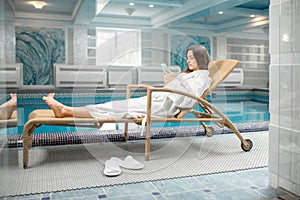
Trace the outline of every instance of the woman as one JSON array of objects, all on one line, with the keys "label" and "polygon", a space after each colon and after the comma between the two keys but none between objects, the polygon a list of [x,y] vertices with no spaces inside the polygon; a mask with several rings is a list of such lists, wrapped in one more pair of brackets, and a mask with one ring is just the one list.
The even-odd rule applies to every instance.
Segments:
[{"label": "woman", "polygon": [[11,99],[0,105],[0,120],[3,120],[10,119],[14,110],[16,109],[17,103],[17,95],[13,93],[14,94],[10,94]]},{"label": "woman", "polygon": [[[96,118],[127,118],[144,117],[146,114],[147,100],[147,96],[143,96],[143,97],[117,101],[113,101],[101,104],[89,105],[82,107],[70,107],[62,104],[54,99],[54,93],[49,93],[48,95],[43,97],[43,99],[52,110],[57,118],[72,116],[72,117],[85,118],[93,117]],[[164,78],[165,88],[180,90],[193,94],[197,96],[201,96],[205,90],[209,88],[211,80],[208,75],[209,56],[205,47],[199,45],[197,46],[193,46],[187,49],[186,54],[188,67],[176,77],[171,72],[167,73],[164,73]],[[172,117],[179,113],[181,108],[187,108],[192,107],[195,101],[192,99],[178,94],[162,92],[154,92],[152,98],[151,116],[156,117]]]}]

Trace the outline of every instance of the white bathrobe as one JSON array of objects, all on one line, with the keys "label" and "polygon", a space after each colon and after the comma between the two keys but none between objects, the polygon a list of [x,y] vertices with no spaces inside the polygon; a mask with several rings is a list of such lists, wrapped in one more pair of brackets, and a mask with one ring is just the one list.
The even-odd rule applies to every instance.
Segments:
[{"label": "white bathrobe", "polygon": [[[127,118],[144,117],[146,114],[147,96],[136,98],[132,98],[127,100],[123,100],[113,101],[101,104],[91,105],[86,106],[90,114],[95,118]],[[189,108],[193,106],[196,101],[192,99],[178,94],[162,92],[153,92],[152,100],[151,117],[173,117],[180,112],[180,108]],[[181,73],[173,80],[165,86],[167,88],[179,90],[193,94],[200,97],[205,90],[209,88],[211,81],[207,70],[197,70],[190,73]]]}]

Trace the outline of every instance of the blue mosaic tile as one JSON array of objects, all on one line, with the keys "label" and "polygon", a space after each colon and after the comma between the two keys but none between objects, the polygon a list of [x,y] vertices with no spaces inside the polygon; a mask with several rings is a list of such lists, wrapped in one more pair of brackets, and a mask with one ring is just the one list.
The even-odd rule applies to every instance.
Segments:
[{"label": "blue mosaic tile", "polygon": [[[105,131],[91,130],[92,131],[68,132],[63,132],[45,133],[33,134],[33,138],[32,143],[33,146],[47,146],[56,145],[77,144],[111,142],[120,142],[124,141],[124,135],[122,130]],[[151,128],[151,139],[160,139],[180,137],[187,137],[204,136],[205,134],[203,126],[192,127],[194,126],[188,126],[186,127],[180,127],[158,128]],[[238,129],[241,133],[246,132],[260,131],[264,131],[268,130],[268,126],[269,122],[256,122],[254,123],[241,123],[235,124]],[[22,135],[18,134],[12,134],[6,136],[6,146],[10,148],[22,147]],[[145,140],[145,134],[141,136],[139,130],[134,130],[128,134],[128,141],[139,140]],[[212,125],[215,131],[215,134],[228,134],[233,132],[230,129],[226,128],[220,128],[216,125]]]},{"label": "blue mosaic tile", "polygon": [[200,191],[183,191],[185,192],[169,193],[164,194],[161,196],[155,197],[159,200],[192,200],[211,200],[204,192]]},{"label": "blue mosaic tile", "polygon": [[217,177],[215,177],[215,174],[211,174],[213,175],[200,176],[196,177],[197,180],[204,185],[204,188],[209,188],[212,192],[221,191],[230,188],[232,188],[232,184],[228,183],[228,182]]},{"label": "blue mosaic tile", "polygon": [[187,178],[184,178],[180,179],[176,179],[172,180],[172,179],[167,180],[153,181],[152,183],[163,195],[167,193],[173,193],[182,191],[193,190],[198,190],[202,187],[200,186],[204,187],[200,183],[195,180],[197,179]]},{"label": "blue mosaic tile", "polygon": [[218,173],[213,175],[214,178],[222,181],[231,186],[229,187],[231,188],[242,187],[247,188],[251,186],[252,186],[252,184],[244,179],[244,178],[240,176],[236,173],[232,172],[227,172],[229,173]]},{"label": "blue mosaic tile", "polygon": [[140,200],[156,200],[157,197],[160,197],[158,196],[152,197],[154,196],[150,193],[142,193],[140,194],[124,195],[112,197],[107,198],[110,200],[131,200],[135,199]]},{"label": "blue mosaic tile", "polygon": [[108,197],[104,194],[100,194],[102,195],[98,195],[99,200],[100,199],[106,198]]},{"label": "blue mosaic tile", "polygon": [[136,184],[138,183],[124,185],[120,185],[114,186],[104,187],[104,190],[108,197],[110,198],[114,197],[118,197],[122,196],[122,198],[123,200],[123,197],[128,196],[139,195],[147,193],[152,196],[152,192],[156,189],[148,182],[145,182]]},{"label": "blue mosaic tile", "polygon": [[[249,180],[248,182],[252,184],[250,185],[260,188],[264,188],[268,186],[268,170],[265,168],[257,168],[259,169],[255,169],[244,171],[237,171],[236,174],[242,178],[245,179]],[[253,178],[254,177],[256,178]]]},{"label": "blue mosaic tile", "polygon": [[262,193],[265,197],[269,198],[273,198],[277,197],[277,193],[276,189],[270,187],[267,187],[263,188],[257,190],[261,195]]},{"label": "blue mosaic tile", "polygon": [[[86,200],[93,199],[99,199],[120,200],[118,199],[127,200],[135,199],[144,200],[179,200],[183,199],[194,200],[209,200],[213,199],[218,200],[228,199],[237,200],[273,199],[277,198],[275,189],[268,187],[259,188],[256,186],[242,187],[237,183],[236,188],[228,187],[221,190],[212,190],[210,186],[206,189],[192,190],[189,189],[181,191],[166,191],[162,192],[154,191],[158,188],[151,187],[151,183],[136,183],[138,184],[129,184],[105,187],[105,191],[108,188],[113,188],[110,194],[106,195],[102,187],[96,188],[74,190],[68,191],[56,192],[52,193],[52,199],[82,199]],[[251,182],[259,176],[267,180],[268,178],[268,168],[258,168],[260,169],[255,169],[224,173],[192,177],[190,178],[210,177],[215,179],[224,179],[236,176],[242,176],[244,181]],[[35,195],[28,195],[9,197],[1,197],[0,199],[25,200],[40,200],[43,198],[47,198],[49,194],[39,194]],[[169,181],[174,181],[175,185],[180,183],[185,184],[182,180],[189,181],[189,178],[181,178],[177,179],[172,179]],[[120,192],[113,193],[113,191],[117,191],[120,188]],[[223,185],[222,180],[218,184]],[[132,188],[137,188],[132,190],[134,192],[130,192]],[[149,184],[146,188],[145,184]]]},{"label": "blue mosaic tile", "polygon": [[152,195],[158,196],[156,195],[161,195],[161,193],[159,192],[152,192]]}]

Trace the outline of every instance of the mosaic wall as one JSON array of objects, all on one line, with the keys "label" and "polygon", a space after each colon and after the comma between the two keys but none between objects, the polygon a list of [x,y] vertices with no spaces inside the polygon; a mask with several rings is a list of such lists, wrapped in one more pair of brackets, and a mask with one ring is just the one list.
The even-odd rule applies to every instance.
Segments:
[{"label": "mosaic wall", "polygon": [[65,33],[64,29],[56,28],[45,28],[23,27],[16,27],[16,62],[20,62],[23,63],[23,75],[24,85],[53,85],[53,63],[65,63]]},{"label": "mosaic wall", "polygon": [[186,51],[187,48],[193,45],[202,45],[207,48],[207,49],[210,55],[211,53],[211,47],[210,42],[211,44],[210,38],[202,36],[196,36],[178,35],[172,35],[171,38],[171,65],[176,65],[181,66],[181,69],[184,70],[187,66],[185,55]]}]

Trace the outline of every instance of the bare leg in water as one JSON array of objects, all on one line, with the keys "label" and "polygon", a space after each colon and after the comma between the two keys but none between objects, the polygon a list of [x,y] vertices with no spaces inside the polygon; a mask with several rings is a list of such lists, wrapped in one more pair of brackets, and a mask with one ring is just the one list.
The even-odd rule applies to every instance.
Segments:
[{"label": "bare leg in water", "polygon": [[1,105],[0,106],[0,119],[2,120],[6,119],[10,119],[14,110],[16,109],[17,103],[17,95],[15,94],[10,94],[11,99]]},{"label": "bare leg in water", "polygon": [[90,118],[92,117],[89,113],[86,107],[73,107],[67,106],[61,103],[54,99],[54,93],[49,93],[48,95],[43,97],[43,99],[45,102],[52,110],[53,111],[56,118],[71,117],[86,118]]}]

